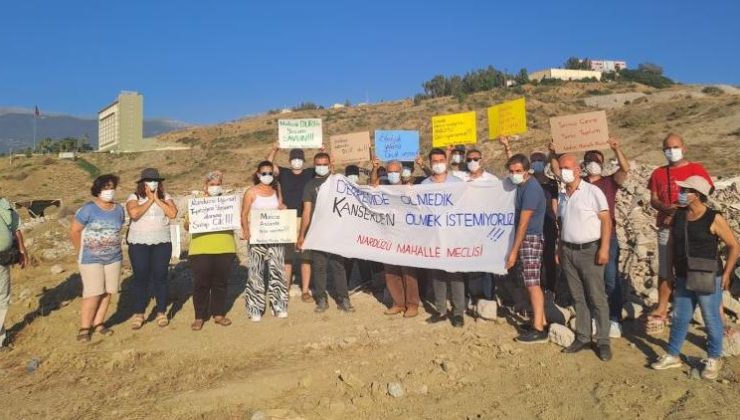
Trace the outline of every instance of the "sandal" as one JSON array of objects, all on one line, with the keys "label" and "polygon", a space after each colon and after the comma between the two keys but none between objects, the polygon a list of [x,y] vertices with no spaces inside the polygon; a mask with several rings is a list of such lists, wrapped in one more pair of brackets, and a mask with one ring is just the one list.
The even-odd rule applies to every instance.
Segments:
[{"label": "sandal", "polygon": [[302,293],[301,298],[302,301],[306,303],[309,303],[313,301],[313,299],[310,293],[306,292],[304,293]]},{"label": "sandal", "polygon": [[94,332],[104,336],[110,336],[114,334],[114,331],[108,328],[103,324],[105,323],[102,323],[95,325],[92,327]]},{"label": "sandal", "polygon": [[214,317],[214,323],[218,324],[225,327],[231,325],[232,323],[232,321],[228,318],[221,316],[219,317]]},{"label": "sandal", "polygon": [[163,313],[159,314],[158,314],[156,318],[156,322],[159,327],[165,327],[169,325],[169,321],[167,316]]},{"label": "sandal", "polygon": [[91,328],[80,328],[76,337],[77,341],[81,341],[88,342],[91,340]]},{"label": "sandal", "polygon": [[131,321],[131,326],[132,330],[137,330],[141,329],[145,321],[145,319],[144,315],[139,314],[141,315],[134,315],[134,316]]},{"label": "sandal", "polygon": [[198,319],[196,319],[191,325],[191,330],[195,331],[199,331],[203,328],[204,322],[204,320]]}]

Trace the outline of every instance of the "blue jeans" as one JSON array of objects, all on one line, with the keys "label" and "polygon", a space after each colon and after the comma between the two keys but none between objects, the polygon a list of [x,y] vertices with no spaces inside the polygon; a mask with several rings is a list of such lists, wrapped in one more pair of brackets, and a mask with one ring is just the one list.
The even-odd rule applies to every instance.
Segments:
[{"label": "blue jeans", "polygon": [[134,276],[132,288],[134,301],[134,313],[144,313],[148,304],[150,295],[149,287],[152,286],[155,299],[157,313],[166,313],[168,298],[168,270],[172,252],[172,244],[168,242],[154,245],[129,244],[129,254]]},{"label": "blue jeans", "polygon": [[668,353],[673,356],[678,356],[683,343],[687,335],[689,323],[692,319],[697,302],[698,303],[707,329],[708,337],[707,353],[709,358],[718,358],[722,356],[723,334],[723,326],[720,311],[722,300],[721,277],[717,277],[715,293],[709,294],[699,294],[686,290],[686,278],[676,278],[673,301],[673,315],[668,348]]},{"label": "blue jeans", "polygon": [[621,277],[618,270],[619,256],[619,245],[616,234],[613,234],[610,240],[609,259],[604,271],[605,290],[607,295],[609,307],[609,316],[611,321],[619,322],[621,317],[622,305],[622,296]]}]

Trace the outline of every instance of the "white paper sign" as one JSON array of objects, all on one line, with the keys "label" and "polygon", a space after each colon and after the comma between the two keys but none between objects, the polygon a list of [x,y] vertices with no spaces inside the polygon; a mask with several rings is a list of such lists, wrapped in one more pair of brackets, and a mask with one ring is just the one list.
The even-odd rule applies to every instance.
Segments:
[{"label": "white paper sign", "polygon": [[190,224],[189,229],[190,233],[197,233],[212,232],[241,229],[240,213],[241,205],[240,201],[241,197],[234,195],[192,198],[188,200],[189,222]]},{"label": "white paper sign", "polygon": [[295,243],[297,238],[297,212],[293,209],[288,210],[254,210],[250,212],[250,236],[249,240],[250,244],[266,244]]},{"label": "white paper sign", "polygon": [[453,183],[374,187],[358,186],[342,175],[332,175],[320,188],[304,247],[350,257],[403,266],[439,269],[451,272],[483,272],[506,274],[505,261],[514,239],[515,223],[515,188],[510,181],[492,181],[488,183]]},{"label": "white paper sign", "polygon": [[278,122],[278,131],[279,147],[283,149],[300,148],[320,148],[323,142],[322,119],[280,119]]}]

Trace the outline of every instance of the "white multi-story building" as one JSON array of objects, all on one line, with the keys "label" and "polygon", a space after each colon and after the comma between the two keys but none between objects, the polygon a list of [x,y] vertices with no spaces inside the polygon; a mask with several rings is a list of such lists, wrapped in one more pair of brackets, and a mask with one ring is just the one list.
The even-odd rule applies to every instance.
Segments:
[{"label": "white multi-story building", "polygon": [[602,72],[608,72],[621,70],[627,68],[627,64],[625,61],[603,60],[591,60],[590,63],[591,70]]},{"label": "white multi-story building", "polygon": [[116,101],[99,111],[98,116],[99,127],[98,140],[98,151],[109,151],[126,152],[140,150],[143,145],[143,97],[140,93],[123,91]]}]

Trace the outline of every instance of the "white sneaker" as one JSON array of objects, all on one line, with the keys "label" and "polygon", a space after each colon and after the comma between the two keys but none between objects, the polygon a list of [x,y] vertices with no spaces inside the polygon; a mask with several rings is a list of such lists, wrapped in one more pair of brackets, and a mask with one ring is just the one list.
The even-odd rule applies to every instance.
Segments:
[{"label": "white sneaker", "polygon": [[254,315],[250,315],[250,320],[253,322],[260,322],[261,320],[261,315],[256,315],[252,314]]},{"label": "white sneaker", "polygon": [[611,321],[610,324],[609,338],[621,338],[622,336],[622,328],[620,323],[615,321]]},{"label": "white sneaker", "polygon": [[288,315],[287,311],[278,311],[275,313],[275,317],[279,319],[284,319],[288,317]]},{"label": "white sneaker", "polygon": [[715,358],[709,358],[701,361],[705,364],[705,368],[701,371],[701,377],[704,379],[715,380],[717,379],[722,366],[722,362],[720,358],[713,359]]},{"label": "white sneaker", "polygon": [[659,370],[663,370],[673,368],[680,368],[682,365],[680,357],[674,356],[668,354],[664,354],[655,362],[650,365],[652,369]]}]

